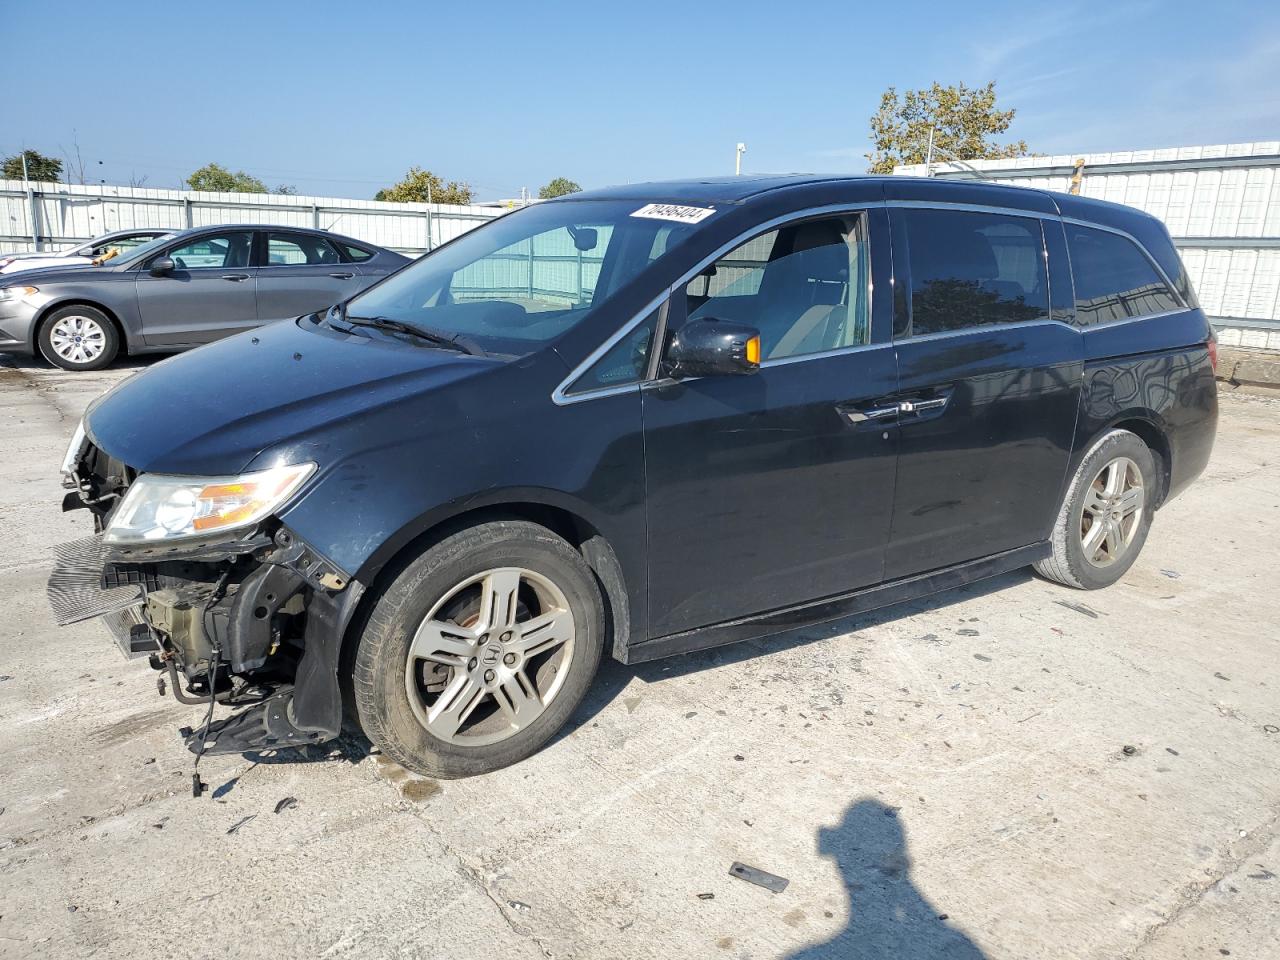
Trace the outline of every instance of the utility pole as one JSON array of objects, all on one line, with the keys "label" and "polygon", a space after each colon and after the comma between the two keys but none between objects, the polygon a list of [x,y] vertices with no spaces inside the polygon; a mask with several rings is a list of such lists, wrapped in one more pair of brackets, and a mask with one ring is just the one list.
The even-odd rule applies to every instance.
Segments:
[{"label": "utility pole", "polygon": [[24,145],[21,151],[24,189],[27,195],[29,213],[31,220],[31,228],[33,251],[39,251],[38,229],[36,219],[37,210],[35,200],[34,191],[30,184],[28,172],[27,153]]},{"label": "utility pole", "polygon": [[742,142],[738,142],[736,145],[735,172],[735,176],[741,175],[741,170],[742,156],[746,151],[746,145]]}]

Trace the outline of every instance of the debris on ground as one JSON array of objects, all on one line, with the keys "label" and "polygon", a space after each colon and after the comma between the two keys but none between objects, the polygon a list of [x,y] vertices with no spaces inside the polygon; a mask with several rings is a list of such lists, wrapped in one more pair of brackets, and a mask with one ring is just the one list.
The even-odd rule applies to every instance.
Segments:
[{"label": "debris on ground", "polygon": [[706,892],[702,893],[698,893],[697,898],[701,900],[711,900],[715,898],[715,894],[712,892]]},{"label": "debris on ground", "polygon": [[992,657],[979,653],[975,653],[973,658],[983,662],[992,662]]},{"label": "debris on ground", "polygon": [[517,912],[524,913],[532,909],[529,904],[516,900],[508,900],[508,906]]},{"label": "debris on ground", "polygon": [[234,834],[251,821],[256,818],[256,814],[252,814],[244,817],[226,831],[227,835],[231,835]]},{"label": "debris on ground", "polygon": [[150,825],[156,829],[163,829],[166,823],[170,818],[169,816],[164,816],[158,821]]},{"label": "debris on ground", "polygon": [[279,801],[274,808],[274,813],[279,814],[285,810],[298,806],[298,801],[296,797],[288,796]]},{"label": "debris on ground", "polygon": [[1170,579],[1179,579],[1181,575],[1176,571],[1169,569],[1161,569],[1161,574]]},{"label": "debris on ground", "polygon": [[1124,745],[1122,749],[1122,753],[1126,756],[1134,756],[1137,752],[1137,748],[1132,745]]},{"label": "debris on ground", "polygon": [[1220,672],[1214,672],[1214,678],[1230,682],[1230,678],[1226,676]]},{"label": "debris on ground", "polygon": [[1094,619],[1098,618],[1100,614],[1096,611],[1081,603],[1076,603],[1064,600],[1055,600],[1054,602],[1060,606]]},{"label": "debris on ground", "polygon": [[957,635],[962,636],[978,636],[981,634],[978,630],[970,628],[963,628],[956,631]]},{"label": "debris on ground", "polygon": [[735,861],[731,866],[729,871],[730,875],[745,881],[768,889],[775,893],[783,892],[789,883],[788,879],[767,872]]}]

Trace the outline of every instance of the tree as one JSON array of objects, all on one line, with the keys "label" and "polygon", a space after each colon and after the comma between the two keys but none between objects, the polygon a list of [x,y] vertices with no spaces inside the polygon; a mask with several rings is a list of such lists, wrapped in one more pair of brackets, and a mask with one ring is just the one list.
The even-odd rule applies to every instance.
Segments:
[{"label": "tree", "polygon": [[471,203],[473,194],[470,185],[463,182],[451,181],[446,182],[438,176],[415,165],[410,168],[403,179],[391,187],[379,190],[375,196],[375,200],[391,202],[428,202],[466,205]]},{"label": "tree", "polygon": [[278,195],[293,196],[297,195],[298,191],[296,185],[280,184],[271,190],[271,192]]},{"label": "tree", "polygon": [[26,158],[26,179],[33,181],[57,182],[60,178],[63,170],[62,161],[52,157],[45,156],[32,149],[28,149],[19,154],[5,158],[0,164],[0,179],[22,180],[24,176],[23,165],[23,158]]},{"label": "tree", "polygon": [[539,199],[551,199],[582,191],[581,186],[576,182],[563,177],[557,177],[539,189]]},{"label": "tree", "polygon": [[1014,157],[1027,155],[1029,149],[1023,140],[999,145],[994,138],[1008,130],[1017,111],[996,109],[995,85],[993,81],[981,87],[970,88],[963,84],[945,87],[936,82],[928,89],[906,91],[902,98],[893,86],[883,93],[879,109],[870,121],[875,152],[867,154],[870,173],[891,173],[896,165],[926,163],[930,129],[933,128],[934,157],[940,161]]},{"label": "tree", "polygon": [[263,181],[243,171],[232,172],[218,163],[210,163],[190,174],[185,183],[193,190],[220,192],[263,193],[269,192]]}]

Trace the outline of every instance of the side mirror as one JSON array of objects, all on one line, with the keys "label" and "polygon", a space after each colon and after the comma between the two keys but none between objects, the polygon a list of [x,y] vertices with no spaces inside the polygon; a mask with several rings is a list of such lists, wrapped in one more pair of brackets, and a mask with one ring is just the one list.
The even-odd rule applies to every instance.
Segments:
[{"label": "side mirror", "polygon": [[166,256],[160,257],[151,262],[149,270],[150,274],[157,277],[169,275],[175,270],[176,266],[172,258]]},{"label": "side mirror", "polygon": [[740,323],[705,318],[689,321],[673,336],[666,355],[670,375],[675,379],[717,375],[754,373],[760,366],[761,352],[759,332],[753,327]]}]

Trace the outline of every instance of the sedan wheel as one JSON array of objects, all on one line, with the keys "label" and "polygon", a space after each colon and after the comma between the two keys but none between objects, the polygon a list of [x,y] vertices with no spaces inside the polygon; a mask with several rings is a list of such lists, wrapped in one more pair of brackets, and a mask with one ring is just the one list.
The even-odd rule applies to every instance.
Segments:
[{"label": "sedan wheel", "polygon": [[50,347],[60,358],[75,364],[91,363],[101,357],[106,345],[106,334],[99,322],[88,316],[74,314],[62,317],[53,323],[50,333]]},{"label": "sedan wheel", "polygon": [[85,304],[75,304],[58,309],[44,319],[38,331],[37,342],[40,352],[49,362],[64,369],[76,371],[98,370],[105,367],[114,360],[119,350],[120,342],[116,326],[101,310]]}]

